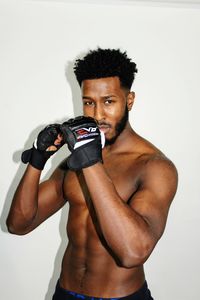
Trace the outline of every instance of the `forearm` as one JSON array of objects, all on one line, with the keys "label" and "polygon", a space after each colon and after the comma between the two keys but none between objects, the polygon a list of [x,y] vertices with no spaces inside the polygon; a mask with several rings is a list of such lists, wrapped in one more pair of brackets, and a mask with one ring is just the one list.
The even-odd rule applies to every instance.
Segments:
[{"label": "forearm", "polygon": [[19,234],[23,233],[26,228],[31,224],[37,213],[38,205],[38,194],[41,171],[36,169],[29,165],[26,170],[22,178],[14,195],[9,213],[7,220],[7,225],[10,232]]},{"label": "forearm", "polygon": [[136,265],[147,258],[151,251],[152,240],[149,227],[146,221],[126,203],[122,200],[116,190],[114,185],[101,164],[97,164],[89,168],[83,169],[84,176],[91,196],[98,220],[104,237],[108,245],[121,261],[123,265],[127,266],[132,265]]}]

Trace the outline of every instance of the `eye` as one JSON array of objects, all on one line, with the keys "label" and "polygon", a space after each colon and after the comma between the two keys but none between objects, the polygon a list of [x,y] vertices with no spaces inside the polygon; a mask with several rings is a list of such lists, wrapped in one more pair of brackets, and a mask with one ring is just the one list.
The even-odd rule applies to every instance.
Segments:
[{"label": "eye", "polygon": [[83,105],[84,103],[84,106],[94,106],[95,105],[93,101],[87,100],[89,101],[84,101]]},{"label": "eye", "polygon": [[106,104],[104,105],[109,105],[113,103],[113,100],[111,99],[106,99],[104,103]]}]

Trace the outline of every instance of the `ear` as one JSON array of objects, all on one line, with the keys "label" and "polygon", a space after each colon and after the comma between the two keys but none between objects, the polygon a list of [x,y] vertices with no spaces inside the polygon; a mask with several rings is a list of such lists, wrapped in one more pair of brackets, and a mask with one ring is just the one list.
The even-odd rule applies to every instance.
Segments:
[{"label": "ear", "polygon": [[129,112],[131,110],[134,103],[135,97],[135,93],[133,92],[129,92],[127,96],[127,107]]}]

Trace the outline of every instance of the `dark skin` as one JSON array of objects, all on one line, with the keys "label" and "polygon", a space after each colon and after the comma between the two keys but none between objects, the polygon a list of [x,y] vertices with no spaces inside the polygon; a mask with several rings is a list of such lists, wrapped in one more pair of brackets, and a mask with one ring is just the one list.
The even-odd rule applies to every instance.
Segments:
[{"label": "dark skin", "polygon": [[[125,128],[113,143],[103,149],[103,163],[98,163],[75,173],[69,170],[65,171],[57,168],[48,180],[39,184],[41,172],[30,165],[27,168],[14,196],[7,222],[10,232],[17,234],[25,234],[31,231],[57,211],[68,201],[69,205],[69,213],[67,227],[67,233],[69,241],[63,260],[60,280],[60,284],[63,288],[90,296],[109,298],[110,297],[122,297],[135,292],[141,287],[145,279],[143,265],[153,250],[156,244],[162,235],[166,224],[168,212],[177,188],[177,172],[172,162],[164,156],[162,152],[135,132],[127,121]],[[131,110],[134,100],[134,93],[122,88],[118,76],[100,79],[88,80],[83,81],[82,88],[84,115],[94,117],[99,124],[101,130],[105,132],[105,137],[109,140],[116,136],[116,125],[121,119],[126,109]]]}]

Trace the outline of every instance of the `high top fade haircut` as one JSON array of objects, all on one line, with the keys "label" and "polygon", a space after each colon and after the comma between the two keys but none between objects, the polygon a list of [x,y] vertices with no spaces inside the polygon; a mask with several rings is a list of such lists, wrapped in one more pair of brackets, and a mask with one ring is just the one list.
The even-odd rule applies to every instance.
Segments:
[{"label": "high top fade haircut", "polygon": [[97,48],[97,50],[90,50],[86,56],[82,59],[78,59],[75,61],[74,70],[75,75],[80,86],[81,86],[83,80],[90,79],[95,79],[118,76],[120,80],[121,86],[130,90],[137,72],[136,64],[129,59],[126,52],[121,52],[120,49],[105,49]]}]

